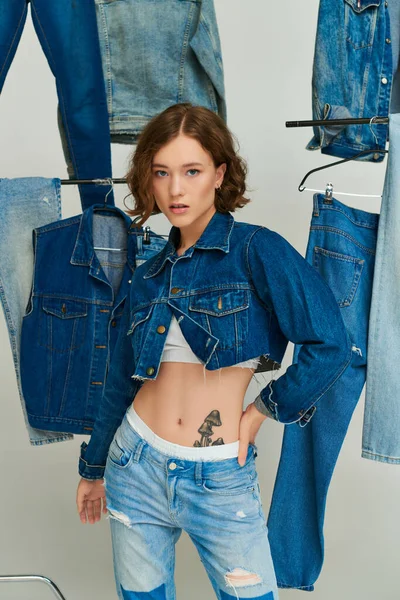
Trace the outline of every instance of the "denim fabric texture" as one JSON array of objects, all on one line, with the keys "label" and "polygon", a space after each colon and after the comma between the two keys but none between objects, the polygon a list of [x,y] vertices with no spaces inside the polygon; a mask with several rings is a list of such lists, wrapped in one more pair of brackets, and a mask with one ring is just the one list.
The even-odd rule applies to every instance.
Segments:
[{"label": "denim fabric texture", "polygon": [[[296,588],[311,590],[321,571],[324,555],[323,527],[327,493],[336,462],[354,410],[361,394],[366,378],[368,322],[374,273],[375,253],[379,215],[348,207],[335,199],[325,203],[323,195],[314,195],[314,206],[306,257],[331,288],[352,341],[352,361],[343,374],[324,396],[310,424],[306,427],[285,427],[282,451],[268,520],[271,548],[279,587]],[[294,362],[300,360],[302,348],[295,346]]]},{"label": "denim fabric texture", "polygon": [[[375,116],[385,116],[389,114],[393,77],[393,64],[389,5],[393,0],[320,0],[313,69],[312,92],[313,119],[371,118]],[[313,138],[306,148],[313,150],[321,149],[322,153],[345,158],[351,157],[364,150],[371,150],[370,154],[363,155],[359,160],[378,162],[384,160],[384,154],[373,151],[385,148],[388,131],[388,125],[354,125],[350,126],[315,127]]]},{"label": "denim fabric texture", "polygon": [[[143,234],[137,227],[131,226],[131,219],[118,208],[98,205],[89,208],[82,214],[34,230],[35,267],[31,297],[23,321],[21,345],[21,379],[30,424],[44,429],[82,434],[91,432],[102,397],[110,360],[117,340],[121,317],[136,265],[136,240]],[[138,260],[155,255],[165,244],[165,240],[152,234],[152,245],[142,247]],[[109,251],[112,247],[123,251]]]},{"label": "denim fabric texture", "polygon": [[[262,507],[255,461],[257,447],[249,445],[245,466],[240,467],[236,458],[203,460],[175,458],[173,451],[166,453],[157,450],[130,426],[125,416],[110,446],[105,475],[105,489],[111,527],[115,575],[118,597],[122,600],[140,599],[147,600],[176,600],[174,579],[175,545],[184,529],[195,545],[218,600],[245,599],[278,600],[276,581],[270,551],[265,517]],[[206,593],[204,597],[210,598],[212,593]],[[246,579],[245,573],[253,575]]]},{"label": "denim fabric texture", "polygon": [[260,395],[272,418],[285,423],[308,422],[317,402],[339,378],[351,360],[351,345],[332,291],[315,269],[280,235],[264,227],[234,221],[232,214],[216,212],[198,241],[179,257],[176,251],[180,229],[172,227],[166,247],[157,255],[136,269],[132,283],[129,302],[124,313],[103,399],[89,445],[82,445],[80,474],[88,479],[102,477],[109,446],[126,410],[143,381],[155,379],[159,371],[163,349],[171,319],[174,314],[190,347],[207,369],[212,370],[230,366],[262,355],[262,364],[257,371],[265,371],[281,362],[289,340],[302,345],[297,364],[289,367],[285,374],[262,389]]},{"label": "denim fabric texture", "polygon": [[25,402],[21,387],[20,370],[20,350],[22,322],[31,291],[33,268],[32,229],[61,219],[60,179],[17,178],[15,179],[0,179],[0,252],[2,258],[0,262],[0,297],[8,330],[22,409],[31,445],[39,445],[72,439],[71,435],[48,432],[30,426],[27,417]]},{"label": "denim fabric texture", "polygon": [[400,465],[400,385],[399,374],[396,367],[397,358],[400,354],[398,343],[400,332],[400,314],[398,308],[400,289],[399,273],[400,267],[399,257],[400,237],[400,175],[399,171],[400,151],[400,114],[392,114],[389,122],[390,150],[381,207],[378,235],[375,272],[369,325],[367,381],[362,447],[362,456],[371,460]]},{"label": "denim fabric texture", "polygon": [[[33,23],[39,40],[52,72],[55,77],[61,118],[63,147],[70,178],[88,179],[112,177],[110,137],[104,80],[103,76],[94,0],[78,2],[71,0],[59,0],[55,2],[46,0],[3,0],[0,4],[0,93],[17,49],[26,20],[28,4],[30,4]],[[104,187],[88,184],[79,186],[83,210],[94,203],[103,203],[105,194]],[[113,191],[107,197],[108,204],[113,204]]]},{"label": "denim fabric texture", "polygon": [[218,28],[213,0],[123,0],[95,0],[104,77],[106,87],[111,137],[113,142],[126,143],[135,143],[140,133],[151,118],[175,103],[188,102],[206,107],[217,113],[226,121],[226,111],[223,66]]}]

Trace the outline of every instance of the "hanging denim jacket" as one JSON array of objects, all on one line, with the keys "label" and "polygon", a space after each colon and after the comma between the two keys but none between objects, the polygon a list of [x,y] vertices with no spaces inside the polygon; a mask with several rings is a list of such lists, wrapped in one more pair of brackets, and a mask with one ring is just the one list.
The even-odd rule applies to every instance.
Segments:
[{"label": "hanging denim jacket", "polygon": [[[313,70],[312,93],[313,119],[368,118],[375,116],[388,116],[393,78],[393,67],[388,2],[384,0],[320,0]],[[385,148],[388,132],[388,125],[352,125],[354,126],[314,127],[314,136],[306,148],[312,150],[321,149],[322,153],[339,157],[348,158],[364,150],[371,149],[371,154],[365,155],[359,159],[377,162],[383,161],[384,154],[376,152]]]},{"label": "hanging denim jacket", "polygon": [[351,345],[332,291],[313,267],[280,235],[264,227],[234,221],[231,215],[216,212],[197,242],[179,257],[175,249],[179,239],[179,229],[172,227],[168,243],[160,253],[136,269],[121,322],[119,336],[110,367],[106,388],[89,445],[82,443],[80,474],[87,479],[102,478],[109,446],[126,410],[144,381],[155,379],[159,373],[162,352],[172,315],[178,319],[182,331],[192,350],[210,371],[263,355],[264,359],[262,370],[268,369],[269,364],[281,362],[289,340],[302,345],[297,363],[289,367],[284,375],[266,386],[259,395],[273,418],[284,423],[307,422],[315,409],[314,405],[340,376],[351,360]]},{"label": "hanging denim jacket", "polygon": [[33,427],[45,430],[82,434],[91,432],[101,400],[110,360],[117,340],[121,317],[136,265],[160,251],[165,244],[165,240],[153,234],[151,246],[144,245],[141,231],[131,225],[131,219],[118,208],[95,204],[80,215],[44,226],[34,230],[34,248],[35,260],[32,292],[23,321],[21,340],[21,380],[29,422]]}]

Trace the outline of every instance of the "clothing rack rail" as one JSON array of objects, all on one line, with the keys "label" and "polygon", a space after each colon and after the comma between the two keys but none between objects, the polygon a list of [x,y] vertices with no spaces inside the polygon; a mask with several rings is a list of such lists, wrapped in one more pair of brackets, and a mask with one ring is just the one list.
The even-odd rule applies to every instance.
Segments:
[{"label": "clothing rack rail", "polygon": [[109,185],[126,183],[128,181],[123,178],[107,178],[105,179],[61,179],[61,185],[93,184],[102,185]]},{"label": "clothing rack rail", "polygon": [[362,124],[379,125],[385,125],[389,123],[389,116],[375,116],[370,118],[363,118],[335,119],[314,120],[292,121],[287,121],[284,125],[288,128],[302,127],[315,126],[334,126],[345,125],[343,126],[352,125]]},{"label": "clothing rack rail", "polygon": [[49,586],[58,600],[66,600],[65,596],[61,592],[54,582],[48,578],[44,576],[38,575],[10,575],[8,576],[0,576],[0,583],[28,582],[37,581],[44,583]]}]

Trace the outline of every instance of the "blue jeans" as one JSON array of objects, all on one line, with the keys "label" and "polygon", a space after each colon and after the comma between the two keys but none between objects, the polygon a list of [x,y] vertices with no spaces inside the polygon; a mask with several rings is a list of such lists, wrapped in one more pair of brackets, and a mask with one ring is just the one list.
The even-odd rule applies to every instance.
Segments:
[{"label": "blue jeans", "polygon": [[217,113],[226,121],[226,110],[223,65],[218,28],[213,0],[160,0],[150,2],[141,0],[95,0],[103,68],[112,141],[122,143],[136,143],[139,134],[152,117],[175,103],[188,102],[206,107]]},{"label": "blue jeans", "polygon": [[[327,492],[335,465],[353,413],[364,386],[366,374],[368,323],[374,270],[375,252],[379,215],[348,207],[334,199],[330,202],[324,202],[323,196],[315,195],[313,212],[306,258],[319,272],[331,288],[335,296],[352,343],[352,361],[343,374],[319,402],[314,416],[306,427],[289,426],[285,428],[281,455],[268,522],[272,555],[279,587],[299,588],[311,591],[322,567],[324,553],[323,526]],[[299,350],[296,346],[294,357],[295,363]]]},{"label": "blue jeans", "polygon": [[[69,176],[82,179],[106,178],[111,177],[111,158],[110,137],[104,80],[103,76],[94,0],[75,1],[71,0],[30,0],[33,24],[52,72],[55,77],[61,117],[62,141],[65,134],[64,152],[68,164],[70,161]],[[1,0],[0,5],[0,92],[13,59],[23,30],[27,14],[27,0]],[[87,184],[79,186],[83,210],[96,202],[102,204],[109,187]],[[107,198],[108,205],[113,203],[113,196],[111,192]],[[44,138],[38,141],[39,149]]]},{"label": "blue jeans", "polygon": [[400,114],[392,114],[389,121],[390,149],[382,201],[378,236],[375,275],[373,285],[368,341],[369,363],[367,370],[367,379],[363,434],[363,447],[362,456],[369,459],[394,464],[400,464],[400,379],[398,370],[400,323],[399,299],[400,291],[400,282],[399,278],[400,262],[399,250],[400,246],[400,175],[399,171],[400,149]]},{"label": "blue jeans", "polygon": [[[110,517],[117,593],[120,599],[176,600],[174,579],[175,545],[184,529],[197,548],[218,600],[250,598],[261,600],[278,600],[276,582],[272,563],[264,514],[262,508],[255,464],[255,446],[250,444],[245,467],[239,467],[237,457],[220,460],[202,460],[175,458],[173,452],[161,452],[135,431],[125,416],[110,447],[105,473],[106,498]],[[166,448],[177,446],[162,439]],[[203,448],[188,448],[192,453]]]},{"label": "blue jeans", "polygon": [[72,439],[72,435],[45,431],[31,427],[28,422],[26,409],[21,387],[20,370],[20,348],[22,321],[31,291],[33,271],[32,229],[61,219],[60,181],[56,179],[32,178],[20,178],[18,179],[0,179],[0,269],[0,295],[9,335],[21,404],[31,444],[38,445]]}]

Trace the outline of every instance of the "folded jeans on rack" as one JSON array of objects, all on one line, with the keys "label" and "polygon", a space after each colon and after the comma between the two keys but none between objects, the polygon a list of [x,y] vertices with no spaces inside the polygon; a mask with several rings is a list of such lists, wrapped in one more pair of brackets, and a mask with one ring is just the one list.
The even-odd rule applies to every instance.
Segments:
[{"label": "folded jeans on rack", "polygon": [[[59,116],[61,121],[62,143],[70,177],[80,179],[108,178],[112,176],[110,137],[106,99],[94,0],[78,2],[71,0],[30,0],[32,19],[37,35],[56,81],[59,104]],[[26,20],[28,5],[27,0],[3,0],[0,4],[0,93],[16,52]],[[103,186],[87,184],[79,186],[82,206],[83,210],[94,203],[103,203],[106,192]],[[107,199],[108,204],[114,203],[112,190]]]},{"label": "folded jeans on rack", "polygon": [[33,269],[32,229],[59,220],[61,215],[60,179],[20,178],[18,179],[0,179],[0,256],[0,296],[9,335],[21,404],[31,444],[39,445],[72,439],[73,435],[56,433],[34,428],[28,423],[26,408],[21,386],[19,357],[22,321],[31,290]]},{"label": "folded jeans on rack", "polygon": [[[284,588],[298,588],[311,591],[322,567],[324,552],[323,529],[327,493],[335,465],[353,413],[362,391],[366,377],[368,325],[374,271],[376,242],[379,215],[348,207],[335,199],[326,202],[323,195],[316,194],[306,255],[307,260],[319,271],[333,291],[336,298],[353,345],[352,361],[343,374],[318,403],[316,412],[307,427],[285,427],[282,450],[268,521],[271,549],[279,587]],[[299,350],[296,346],[294,356],[295,363]]]},{"label": "folded jeans on rack", "polygon": [[111,137],[114,143],[136,143],[139,134],[152,117],[175,103],[188,102],[209,108],[226,120],[226,109],[222,55],[214,4],[214,0],[159,0],[152,2],[137,0],[95,0],[104,76],[106,87]]}]

